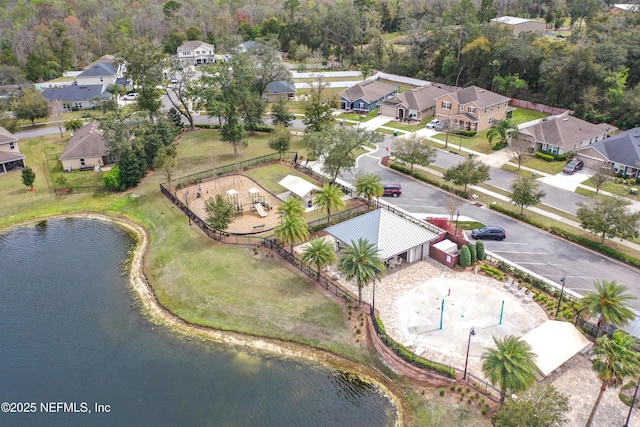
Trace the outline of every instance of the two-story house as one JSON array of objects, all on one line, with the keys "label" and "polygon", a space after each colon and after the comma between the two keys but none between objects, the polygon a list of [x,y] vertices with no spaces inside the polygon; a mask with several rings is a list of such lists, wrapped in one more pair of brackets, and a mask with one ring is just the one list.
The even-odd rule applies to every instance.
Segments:
[{"label": "two-story house", "polygon": [[375,80],[368,80],[352,86],[339,93],[341,108],[349,111],[364,112],[370,112],[376,110],[379,103],[398,94],[398,88],[385,83],[379,82]]},{"label": "two-story house", "polygon": [[449,120],[452,124],[453,128],[465,130],[471,130],[479,132],[487,129],[491,127],[496,123],[507,118],[509,98],[482,88],[475,86],[470,86],[455,92],[447,93],[436,98],[436,112],[435,117],[441,120]]},{"label": "two-story house", "polygon": [[207,64],[216,62],[216,59],[214,45],[204,42],[195,40],[197,41],[187,41],[177,48],[177,59],[184,65],[188,65],[193,66]]},{"label": "two-story house", "polygon": [[581,148],[603,140],[612,134],[617,128],[608,124],[595,124],[573,117],[566,112],[559,115],[544,118],[537,122],[526,127],[519,129],[518,136],[518,140],[525,141],[530,145],[532,151],[545,151],[557,154],[561,154],[576,151]]},{"label": "two-story house", "polygon": [[26,156],[19,151],[18,140],[13,134],[4,128],[0,126],[0,174],[5,174],[12,171],[21,169],[26,167],[25,162]]}]

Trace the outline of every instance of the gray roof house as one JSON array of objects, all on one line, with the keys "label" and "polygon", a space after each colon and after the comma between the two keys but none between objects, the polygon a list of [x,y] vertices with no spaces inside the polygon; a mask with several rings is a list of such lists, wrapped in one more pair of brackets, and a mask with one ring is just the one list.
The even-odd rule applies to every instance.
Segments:
[{"label": "gray roof house", "polygon": [[96,106],[96,100],[107,99],[113,96],[111,93],[105,91],[105,87],[100,83],[95,85],[75,85],[63,87],[56,87],[45,89],[41,94],[50,102],[56,100],[60,100],[63,104],[64,111],[72,111],[92,108]]},{"label": "gray roof house", "polygon": [[202,64],[215,63],[216,59],[214,45],[205,42],[194,40],[196,41],[187,41],[185,42],[177,48],[177,57],[180,62],[185,65],[189,65],[193,66]]},{"label": "gray roof house", "polygon": [[532,125],[519,129],[518,139],[526,141],[530,144],[533,151],[544,151],[559,154],[575,151],[581,148],[603,140],[609,136],[613,132],[618,128],[608,124],[595,124],[570,116],[567,112],[560,115],[547,117]]},{"label": "gray roof house", "polygon": [[123,76],[118,76],[118,68],[113,63],[103,60],[99,60],[92,64],[76,77],[77,86],[102,85],[107,87],[115,83],[118,78]]},{"label": "gray roof house", "polygon": [[25,167],[25,162],[26,156],[19,151],[18,140],[13,134],[4,128],[0,126],[0,174],[5,174],[11,171],[21,169]]},{"label": "gray roof house", "polygon": [[379,209],[326,228],[325,231],[338,241],[349,246],[351,242],[362,238],[374,244],[378,251],[379,256],[384,260],[401,259],[409,263],[419,261],[429,256],[429,248],[430,242],[437,238],[438,234],[384,209]]},{"label": "gray roof house", "polygon": [[339,93],[341,105],[342,109],[360,112],[369,112],[375,110],[381,102],[398,94],[398,88],[394,86],[374,80],[368,80],[355,85]]},{"label": "gray roof house", "polygon": [[286,100],[291,100],[295,97],[296,91],[295,85],[293,83],[286,81],[274,81],[267,84],[266,88],[263,94],[263,99],[268,102],[276,102],[283,98]]},{"label": "gray roof house", "polygon": [[98,168],[103,166],[109,162],[108,155],[108,149],[103,137],[103,132],[98,127],[98,122],[94,121],[87,124],[80,129],[71,137],[59,159],[62,163],[63,169],[67,171]]},{"label": "gray roof house", "polygon": [[266,47],[266,45],[256,42],[252,40],[248,40],[238,45],[235,49],[238,53],[245,53],[259,48]]},{"label": "gray roof house", "polygon": [[603,167],[611,169],[613,173],[618,173],[631,177],[640,177],[640,127],[636,127],[593,144],[582,148],[577,151],[577,155],[579,159],[584,161],[586,167],[593,169]]},{"label": "gray roof house", "polygon": [[445,90],[431,85],[416,88],[399,94],[379,103],[379,108],[380,114],[396,118],[398,120],[415,120],[420,121],[435,114],[436,98],[449,92]]}]

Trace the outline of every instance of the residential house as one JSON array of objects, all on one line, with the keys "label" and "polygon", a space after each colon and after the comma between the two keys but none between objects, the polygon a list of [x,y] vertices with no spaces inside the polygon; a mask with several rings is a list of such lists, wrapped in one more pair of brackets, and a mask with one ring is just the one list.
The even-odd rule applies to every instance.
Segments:
[{"label": "residential house", "polygon": [[252,51],[258,49],[267,47],[266,45],[256,42],[252,40],[249,40],[242,43],[235,48],[235,51],[239,53],[244,53]]},{"label": "residential house", "polygon": [[103,138],[103,132],[98,127],[98,122],[94,121],[87,124],[73,134],[60,157],[64,171],[94,169],[99,168],[109,163],[108,150],[107,146]]},{"label": "residential house", "polygon": [[5,174],[12,171],[21,169],[26,167],[25,161],[26,156],[19,151],[18,140],[13,134],[4,128],[0,126],[0,173]]},{"label": "residential house", "polygon": [[567,112],[560,115],[543,118],[539,122],[523,128],[519,129],[518,139],[529,142],[533,151],[545,151],[556,154],[560,154],[577,151],[578,149],[603,140],[612,134],[617,128],[608,124],[595,124],[570,116]]},{"label": "residential house", "polygon": [[187,41],[177,48],[177,59],[184,65],[189,65],[193,66],[211,63],[215,63],[216,59],[214,45],[200,41]]},{"label": "residential house", "polygon": [[101,84],[95,84],[93,85],[74,85],[63,87],[56,87],[45,89],[41,94],[50,102],[57,100],[62,102],[64,111],[72,111],[95,108],[98,101],[108,99],[114,95],[105,91],[105,86]]},{"label": "residential house", "polygon": [[640,127],[636,127],[605,139],[591,145],[582,148],[577,151],[577,157],[585,162],[585,167],[591,169],[597,169],[603,167],[611,170],[612,173],[619,174],[634,178],[640,177]]},{"label": "residential house", "polygon": [[510,98],[476,86],[470,86],[455,92],[447,93],[436,98],[436,118],[443,120],[450,120],[454,129],[471,130],[479,132],[487,129],[491,127],[496,123],[507,118],[509,110],[508,106]]},{"label": "residential house", "polygon": [[379,103],[379,109],[380,114],[396,118],[398,120],[414,120],[421,121],[426,118],[433,116],[435,114],[436,98],[447,93],[448,91],[431,85],[416,88],[406,92],[401,93]]},{"label": "residential house", "polygon": [[341,108],[350,111],[361,112],[365,113],[373,111],[377,108],[379,103],[392,97],[398,95],[398,88],[375,80],[368,80],[350,87],[339,93],[341,105]]},{"label": "residential house", "polygon": [[491,19],[490,22],[510,28],[514,35],[516,36],[524,32],[531,32],[541,36],[544,36],[546,32],[546,23],[543,21],[538,21],[515,17],[509,16],[504,16]]},{"label": "residential house", "polygon": [[619,13],[636,12],[634,13],[640,12],[640,5],[636,4],[610,4],[610,12],[615,14]]},{"label": "residential house", "polygon": [[119,77],[123,77],[118,75],[119,69],[110,62],[102,61],[98,61],[91,65],[78,75],[76,77],[76,82],[78,86],[102,85],[108,87],[116,83]]},{"label": "residential house", "polygon": [[268,84],[263,94],[263,99],[267,102],[277,102],[281,99],[290,100],[294,100],[296,93],[296,89],[294,84],[290,82],[286,81],[275,81]]}]

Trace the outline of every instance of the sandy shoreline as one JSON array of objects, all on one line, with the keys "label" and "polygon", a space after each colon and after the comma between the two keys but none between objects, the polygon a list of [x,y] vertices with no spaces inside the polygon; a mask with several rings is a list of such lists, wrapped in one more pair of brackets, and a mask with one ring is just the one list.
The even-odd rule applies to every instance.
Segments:
[{"label": "sandy shoreline", "polygon": [[403,425],[403,403],[391,389],[392,385],[383,374],[369,367],[341,357],[331,353],[296,343],[213,329],[188,323],[175,315],[162,306],[158,301],[144,274],[144,256],[148,248],[149,240],[146,230],[140,225],[131,220],[120,217],[93,213],[81,213],[79,214],[68,214],[34,219],[25,223],[15,224],[11,228],[23,226],[45,220],[51,219],[72,217],[94,219],[109,222],[134,233],[137,239],[129,264],[129,283],[140,303],[144,314],[155,322],[187,336],[217,342],[236,347],[245,349],[249,348],[260,352],[265,352],[278,357],[298,359],[319,363],[331,369],[342,369],[357,374],[361,379],[374,385],[382,391],[392,403],[396,410],[396,426]]}]

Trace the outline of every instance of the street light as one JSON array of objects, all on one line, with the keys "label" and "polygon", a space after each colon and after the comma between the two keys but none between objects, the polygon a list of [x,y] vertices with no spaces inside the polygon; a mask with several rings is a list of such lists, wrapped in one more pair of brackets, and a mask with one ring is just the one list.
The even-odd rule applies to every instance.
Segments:
[{"label": "street light", "polygon": [[467,350],[466,355],[465,365],[463,377],[463,381],[465,381],[466,380],[468,363],[470,346],[471,336],[473,336],[476,334],[474,328],[472,327],[469,333]]},{"label": "street light", "polygon": [[623,427],[629,427],[629,423],[636,398],[638,391],[638,386],[640,386],[640,378],[639,378],[636,386],[632,400],[627,418],[625,423]]},{"label": "street light", "polygon": [[189,207],[189,190],[186,190],[185,193],[185,199],[187,210],[187,214],[189,222],[189,226],[192,226],[191,221]]},{"label": "street light", "polygon": [[380,272],[376,267],[375,272],[373,284],[372,306],[372,313],[375,317],[375,297],[376,281],[376,277],[379,273]]},{"label": "street light", "polygon": [[565,283],[566,281],[566,274],[564,274],[562,278],[560,280],[562,283],[561,293],[559,298],[558,305],[555,317],[557,318],[558,316],[559,311],[563,295]]},{"label": "street light", "polygon": [[458,227],[459,215],[459,209],[457,212],[456,219],[454,235],[457,236]]}]

